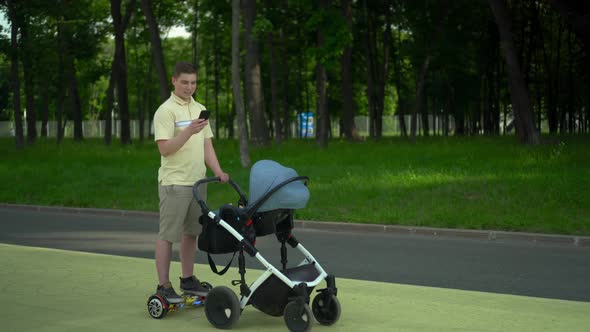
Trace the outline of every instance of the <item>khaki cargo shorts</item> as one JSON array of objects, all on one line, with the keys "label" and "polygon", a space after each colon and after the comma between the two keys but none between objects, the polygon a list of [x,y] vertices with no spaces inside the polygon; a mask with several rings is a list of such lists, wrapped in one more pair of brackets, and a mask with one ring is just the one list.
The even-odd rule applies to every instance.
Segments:
[{"label": "khaki cargo shorts", "polygon": [[[201,230],[201,226],[198,221],[202,213],[199,205],[193,195],[193,186],[169,185],[159,185],[159,196],[160,202],[159,206],[160,216],[158,239],[176,243],[180,242],[183,234],[199,236]],[[206,201],[206,184],[199,186],[199,194],[202,199]]]}]

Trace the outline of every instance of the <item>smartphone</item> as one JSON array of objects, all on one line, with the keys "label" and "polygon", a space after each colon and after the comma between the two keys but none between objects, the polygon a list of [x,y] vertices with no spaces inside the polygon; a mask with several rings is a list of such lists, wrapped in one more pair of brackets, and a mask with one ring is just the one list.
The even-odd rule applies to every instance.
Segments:
[{"label": "smartphone", "polygon": [[203,119],[207,120],[209,117],[211,112],[208,110],[202,110],[199,116],[199,119]]}]

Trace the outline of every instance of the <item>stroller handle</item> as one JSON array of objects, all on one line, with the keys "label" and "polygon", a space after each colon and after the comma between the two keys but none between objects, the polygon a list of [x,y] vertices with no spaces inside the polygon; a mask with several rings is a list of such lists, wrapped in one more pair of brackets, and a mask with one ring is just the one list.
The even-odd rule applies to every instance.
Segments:
[{"label": "stroller handle", "polygon": [[[194,196],[201,208],[202,212],[204,215],[208,214],[210,210],[203,199],[199,195],[198,187],[203,184],[213,182],[221,182],[221,179],[218,177],[209,177],[196,181],[193,187],[193,192]],[[239,197],[238,204],[242,206],[247,206],[247,200],[245,195],[242,191],[238,184],[230,178],[228,182],[234,189],[238,193]]]}]

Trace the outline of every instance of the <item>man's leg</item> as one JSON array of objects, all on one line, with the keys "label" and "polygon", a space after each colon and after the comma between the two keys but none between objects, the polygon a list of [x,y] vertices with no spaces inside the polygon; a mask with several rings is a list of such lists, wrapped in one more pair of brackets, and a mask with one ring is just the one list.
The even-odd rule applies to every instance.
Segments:
[{"label": "man's leg", "polygon": [[[189,197],[189,202],[186,217],[184,221],[184,227],[179,250],[180,254],[182,274],[183,279],[194,275],[194,266],[197,247],[196,248],[197,240],[197,234],[200,234],[201,230],[201,226],[198,221],[201,215],[201,208],[197,202],[193,195],[193,187],[189,187],[185,189],[186,193]],[[205,200],[207,196],[206,186],[203,185],[198,188],[200,197]]]},{"label": "man's leg", "polygon": [[165,283],[170,282],[169,275],[170,266],[172,251],[172,243],[161,239],[156,239],[156,245],[155,254],[156,268],[160,285],[164,285]]},{"label": "man's leg", "polygon": [[[197,234],[201,232],[201,227],[198,221],[201,215],[201,211],[200,207],[194,198],[192,198],[184,224],[184,231],[181,239],[180,248],[180,253],[182,273],[182,277],[180,283],[180,288],[184,293],[202,296],[207,296],[209,292],[209,289],[203,286],[199,280],[194,275],[194,266],[197,247]],[[206,199],[206,191],[204,192],[204,188],[199,187],[202,199]],[[192,194],[192,188],[189,188],[191,196]]]},{"label": "man's leg", "polygon": [[194,276],[194,261],[196,253],[196,235],[183,234],[180,245],[180,253],[182,272],[182,277],[180,281],[180,288],[184,293],[207,297],[209,289],[201,284],[200,280]]},{"label": "man's leg", "polygon": [[190,277],[194,275],[194,264],[196,252],[196,236],[188,234],[183,234],[180,245],[180,254],[182,273],[182,277],[185,278]]}]

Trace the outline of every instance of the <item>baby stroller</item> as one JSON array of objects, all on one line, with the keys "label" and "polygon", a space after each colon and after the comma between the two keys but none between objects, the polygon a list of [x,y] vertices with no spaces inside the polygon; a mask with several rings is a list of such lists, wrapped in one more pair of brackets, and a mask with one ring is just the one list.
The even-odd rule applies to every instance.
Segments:
[{"label": "baby stroller", "polygon": [[[196,182],[194,186],[194,195],[204,213],[200,220],[203,227],[198,243],[199,249],[208,253],[209,261],[212,271],[221,275],[226,272],[232,261],[219,273],[209,254],[238,253],[238,264],[240,279],[232,282],[233,286],[240,285],[241,300],[229,287],[219,286],[212,289],[205,301],[205,311],[208,321],[217,328],[229,329],[237,322],[243,309],[250,304],[263,312],[273,316],[283,316],[286,324],[290,331],[299,332],[308,331],[312,328],[313,316],[321,325],[332,325],[339,319],[341,311],[334,275],[328,275],[316,260],[296,239],[292,234],[294,209],[304,208],[310,196],[306,184],[309,179],[304,176],[298,176],[294,170],[269,160],[262,160],[253,165],[250,175],[250,203],[236,183],[231,180],[228,182],[239,195],[238,205],[225,204],[217,212],[211,211],[199,196],[198,187],[203,184],[211,182],[219,182],[219,178],[207,178]],[[255,237],[275,234],[281,246],[281,269],[276,268],[265,259],[255,246]],[[245,279],[245,259],[244,252],[258,260],[265,269],[261,276],[248,286]],[[305,259],[295,267],[287,267],[287,244],[300,252]],[[320,289],[309,307],[311,293],[325,279],[327,287]]]}]

